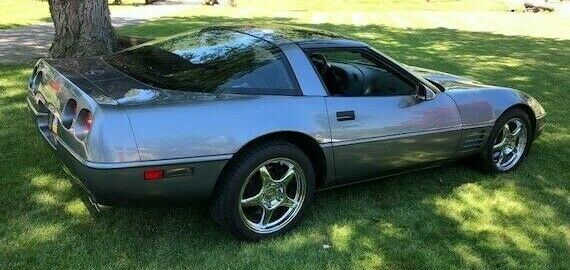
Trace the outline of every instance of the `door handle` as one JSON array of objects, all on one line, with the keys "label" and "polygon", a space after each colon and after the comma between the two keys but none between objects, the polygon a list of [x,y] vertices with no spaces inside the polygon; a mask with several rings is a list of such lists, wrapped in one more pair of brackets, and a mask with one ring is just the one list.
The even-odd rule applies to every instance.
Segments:
[{"label": "door handle", "polygon": [[351,110],[352,111],[342,111],[336,112],[337,121],[342,121],[355,120],[355,112]]}]

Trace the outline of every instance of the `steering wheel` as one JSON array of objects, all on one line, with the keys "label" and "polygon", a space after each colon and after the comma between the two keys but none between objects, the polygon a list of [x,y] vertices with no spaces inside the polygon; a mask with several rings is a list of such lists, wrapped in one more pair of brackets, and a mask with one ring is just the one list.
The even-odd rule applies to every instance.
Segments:
[{"label": "steering wheel", "polygon": [[311,54],[310,58],[312,62],[315,66],[319,74],[324,77],[329,67],[329,65],[326,58],[323,54],[316,53],[312,53],[314,54]]}]

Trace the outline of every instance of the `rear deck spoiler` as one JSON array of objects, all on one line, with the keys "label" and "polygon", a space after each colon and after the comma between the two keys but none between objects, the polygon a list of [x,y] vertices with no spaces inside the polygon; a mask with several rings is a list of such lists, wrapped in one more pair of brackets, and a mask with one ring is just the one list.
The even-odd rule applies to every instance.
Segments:
[{"label": "rear deck spoiler", "polygon": [[117,102],[109,97],[109,95],[81,73],[81,63],[82,59],[40,59],[36,65],[33,73],[30,79],[30,90],[40,92],[45,95],[49,95],[48,88],[52,92],[57,92],[62,90],[69,91],[71,95],[79,96],[83,94],[97,103],[111,105],[117,105]]}]

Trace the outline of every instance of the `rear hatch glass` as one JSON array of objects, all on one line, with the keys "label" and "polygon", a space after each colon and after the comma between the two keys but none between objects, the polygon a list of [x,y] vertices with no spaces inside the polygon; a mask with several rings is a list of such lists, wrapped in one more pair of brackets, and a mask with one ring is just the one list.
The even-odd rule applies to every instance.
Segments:
[{"label": "rear hatch glass", "polygon": [[224,30],[210,30],[179,35],[165,40],[150,43],[120,52],[103,58],[105,62],[134,78],[149,85],[160,88],[185,91],[212,93],[290,94],[294,93],[295,88],[289,67],[282,52],[274,45],[261,39],[242,33]]}]

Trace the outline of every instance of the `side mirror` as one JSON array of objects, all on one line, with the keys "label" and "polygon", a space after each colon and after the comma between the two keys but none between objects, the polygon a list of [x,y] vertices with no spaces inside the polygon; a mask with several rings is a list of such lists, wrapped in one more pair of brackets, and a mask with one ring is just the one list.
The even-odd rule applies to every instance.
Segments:
[{"label": "side mirror", "polygon": [[418,84],[417,91],[417,99],[422,101],[426,101],[431,100],[435,97],[435,93],[428,88],[424,85],[422,84]]}]

